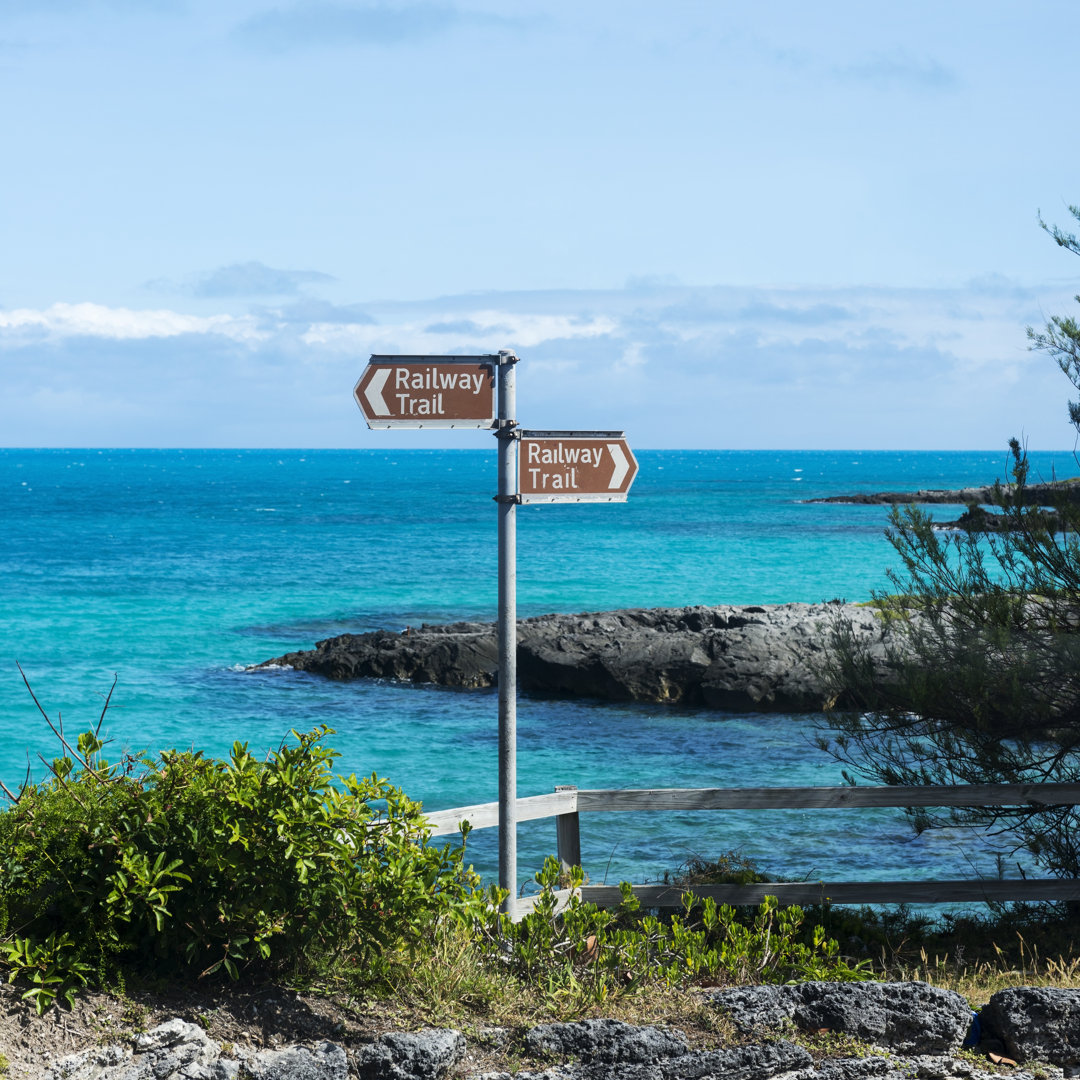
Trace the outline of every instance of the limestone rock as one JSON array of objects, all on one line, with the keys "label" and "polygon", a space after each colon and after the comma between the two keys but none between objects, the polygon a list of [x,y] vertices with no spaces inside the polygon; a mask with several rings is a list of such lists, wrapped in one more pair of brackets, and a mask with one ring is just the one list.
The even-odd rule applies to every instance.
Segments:
[{"label": "limestone rock", "polygon": [[[1002,1073],[992,1071],[988,1061],[983,1069],[972,1059],[946,1055],[916,1055],[897,1058],[890,1056],[872,1056],[860,1058],[827,1059],[817,1063],[813,1075],[806,1080],[1001,1080]],[[1060,1069],[1040,1070],[1039,1080],[1064,1080]],[[1009,1071],[1009,1080],[1037,1080],[1030,1072]]]},{"label": "limestone rock", "polygon": [[877,1056],[859,1058],[847,1058],[827,1059],[817,1064],[815,1071],[815,1080],[892,1080],[896,1073],[895,1065],[888,1058]]},{"label": "limestone rock", "polygon": [[513,1077],[508,1073],[492,1073],[470,1078],[470,1080],[617,1080],[713,1080],[721,1077],[725,1080],[770,1080],[774,1077],[808,1080],[813,1063],[811,1056],[805,1049],[783,1040],[766,1044],[743,1046],[717,1051],[691,1052],[649,1063],[620,1063],[613,1070],[612,1063],[596,1060],[557,1066],[541,1071],[519,1071]]},{"label": "limestone rock", "polygon": [[175,1080],[233,1080],[238,1073],[238,1063],[220,1060],[221,1047],[199,1027],[176,1018],[136,1037],[133,1050],[115,1045],[91,1049],[63,1059],[46,1072],[46,1080]]},{"label": "limestone rock", "polygon": [[703,992],[705,999],[721,1010],[744,1034],[759,1030],[779,1030],[789,1025],[794,1027],[794,1012],[798,999],[795,987],[776,985],[741,986]]},{"label": "limestone rock", "polygon": [[612,1019],[594,1019],[577,1022],[543,1024],[528,1031],[524,1039],[526,1051],[533,1056],[549,1055],[561,1057],[573,1057],[583,1062],[632,1063],[650,1063],[687,1053],[689,1048],[683,1033],[650,1026],[636,1026]]},{"label": "limestone rock", "polygon": [[174,1018],[146,1032],[137,1035],[134,1041],[135,1050],[140,1053],[172,1047],[182,1043],[189,1043],[204,1046],[212,1042],[202,1029],[196,1025],[186,1022],[180,1018]]},{"label": "limestone rock", "polygon": [[461,1032],[451,1029],[431,1029],[412,1033],[392,1033],[381,1036],[372,1044],[354,1053],[353,1063],[356,1074],[362,1080],[442,1080],[465,1054],[465,1040]]},{"label": "limestone rock", "polygon": [[788,986],[744,987],[708,993],[708,998],[744,1030],[781,1027],[785,1020],[806,1031],[825,1029],[850,1035],[901,1053],[918,1054],[942,1053],[959,1049],[971,1023],[971,1010],[959,994],[923,983],[847,983],[812,982]]},{"label": "limestone rock", "polygon": [[813,1066],[813,1061],[807,1049],[786,1041],[777,1041],[759,1045],[750,1045],[721,1050],[695,1053],[664,1063],[663,1080],[704,1080],[715,1077],[722,1077],[726,1080],[766,1080],[795,1073],[802,1075]]},{"label": "limestone rock", "polygon": [[343,1049],[330,1042],[323,1042],[314,1047],[295,1046],[261,1051],[244,1061],[244,1071],[254,1080],[346,1080],[348,1073],[348,1061]]},{"label": "limestone rock", "polygon": [[995,993],[979,1015],[985,1037],[999,1039],[1004,1044],[1006,1055],[1020,1062],[1036,1060],[1063,1066],[1080,1065],[1080,989],[1020,987],[1007,989]]},{"label": "limestone rock", "polygon": [[94,1047],[75,1054],[69,1055],[52,1064],[45,1072],[45,1080],[92,1080],[99,1077],[106,1080],[111,1076],[119,1076],[119,1069],[127,1067],[132,1057],[132,1050],[113,1045],[102,1047]]}]

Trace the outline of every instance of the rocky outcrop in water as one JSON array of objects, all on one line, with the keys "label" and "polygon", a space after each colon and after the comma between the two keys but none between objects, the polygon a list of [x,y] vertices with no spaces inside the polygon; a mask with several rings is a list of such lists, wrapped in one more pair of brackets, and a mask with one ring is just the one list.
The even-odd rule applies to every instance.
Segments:
[{"label": "rocky outcrop in water", "polygon": [[[860,493],[810,499],[806,503],[864,505],[923,504],[990,505],[994,500],[994,487],[990,485],[958,489],[923,489],[913,492],[890,492]],[[1057,503],[1080,503],[1080,477],[1051,483],[1029,484],[1024,489],[1024,505],[1053,505]]]},{"label": "rocky outcrop in water", "polygon": [[[536,694],[746,710],[809,711],[821,709],[828,695],[819,669],[836,618],[849,619],[855,632],[869,641],[873,653],[883,657],[883,626],[870,608],[835,601],[827,603],[760,606],[700,606],[666,609],[637,609],[573,615],[547,615],[518,621],[518,688]],[[285,666],[335,679],[382,678],[469,688],[490,687],[497,681],[497,641],[494,623],[458,623],[354,635],[345,634],[318,642],[314,650],[290,653],[257,666]]]},{"label": "rocky outcrop in water", "polygon": [[959,518],[951,521],[934,521],[934,528],[942,530],[961,530],[974,533],[998,533],[1028,529],[1039,526],[1053,533],[1060,532],[1065,526],[1062,515],[1055,512],[1038,509],[1029,510],[1023,517],[1022,524],[1014,514],[990,511],[981,506],[971,504]]}]

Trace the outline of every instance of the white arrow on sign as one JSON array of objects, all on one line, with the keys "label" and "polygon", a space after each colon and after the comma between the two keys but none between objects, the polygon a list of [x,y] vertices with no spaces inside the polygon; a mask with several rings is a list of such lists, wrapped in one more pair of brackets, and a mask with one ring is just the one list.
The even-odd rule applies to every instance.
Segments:
[{"label": "white arrow on sign", "polygon": [[387,367],[376,369],[369,384],[363,392],[374,414],[380,416],[389,414],[390,410],[382,395],[382,391],[391,373],[392,368]]},{"label": "white arrow on sign", "polygon": [[607,487],[612,490],[618,489],[629,468],[629,462],[619,443],[608,443],[607,447],[615,464],[615,468]]}]

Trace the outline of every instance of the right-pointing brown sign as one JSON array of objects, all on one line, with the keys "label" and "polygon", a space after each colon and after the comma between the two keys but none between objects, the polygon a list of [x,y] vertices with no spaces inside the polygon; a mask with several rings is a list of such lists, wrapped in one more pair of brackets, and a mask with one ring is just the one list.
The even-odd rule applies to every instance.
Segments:
[{"label": "right-pointing brown sign", "polygon": [[623,432],[524,431],[520,432],[518,460],[518,486],[521,503],[588,502],[623,502],[639,469]]}]

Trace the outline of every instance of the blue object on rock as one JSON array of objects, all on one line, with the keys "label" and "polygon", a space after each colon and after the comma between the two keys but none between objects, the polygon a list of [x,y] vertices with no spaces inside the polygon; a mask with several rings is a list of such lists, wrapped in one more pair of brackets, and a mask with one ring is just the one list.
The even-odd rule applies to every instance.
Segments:
[{"label": "blue object on rock", "polygon": [[971,1025],[967,1035],[962,1044],[962,1048],[971,1048],[975,1047],[980,1043],[982,1036],[981,1022],[978,1012],[973,1012]]}]

